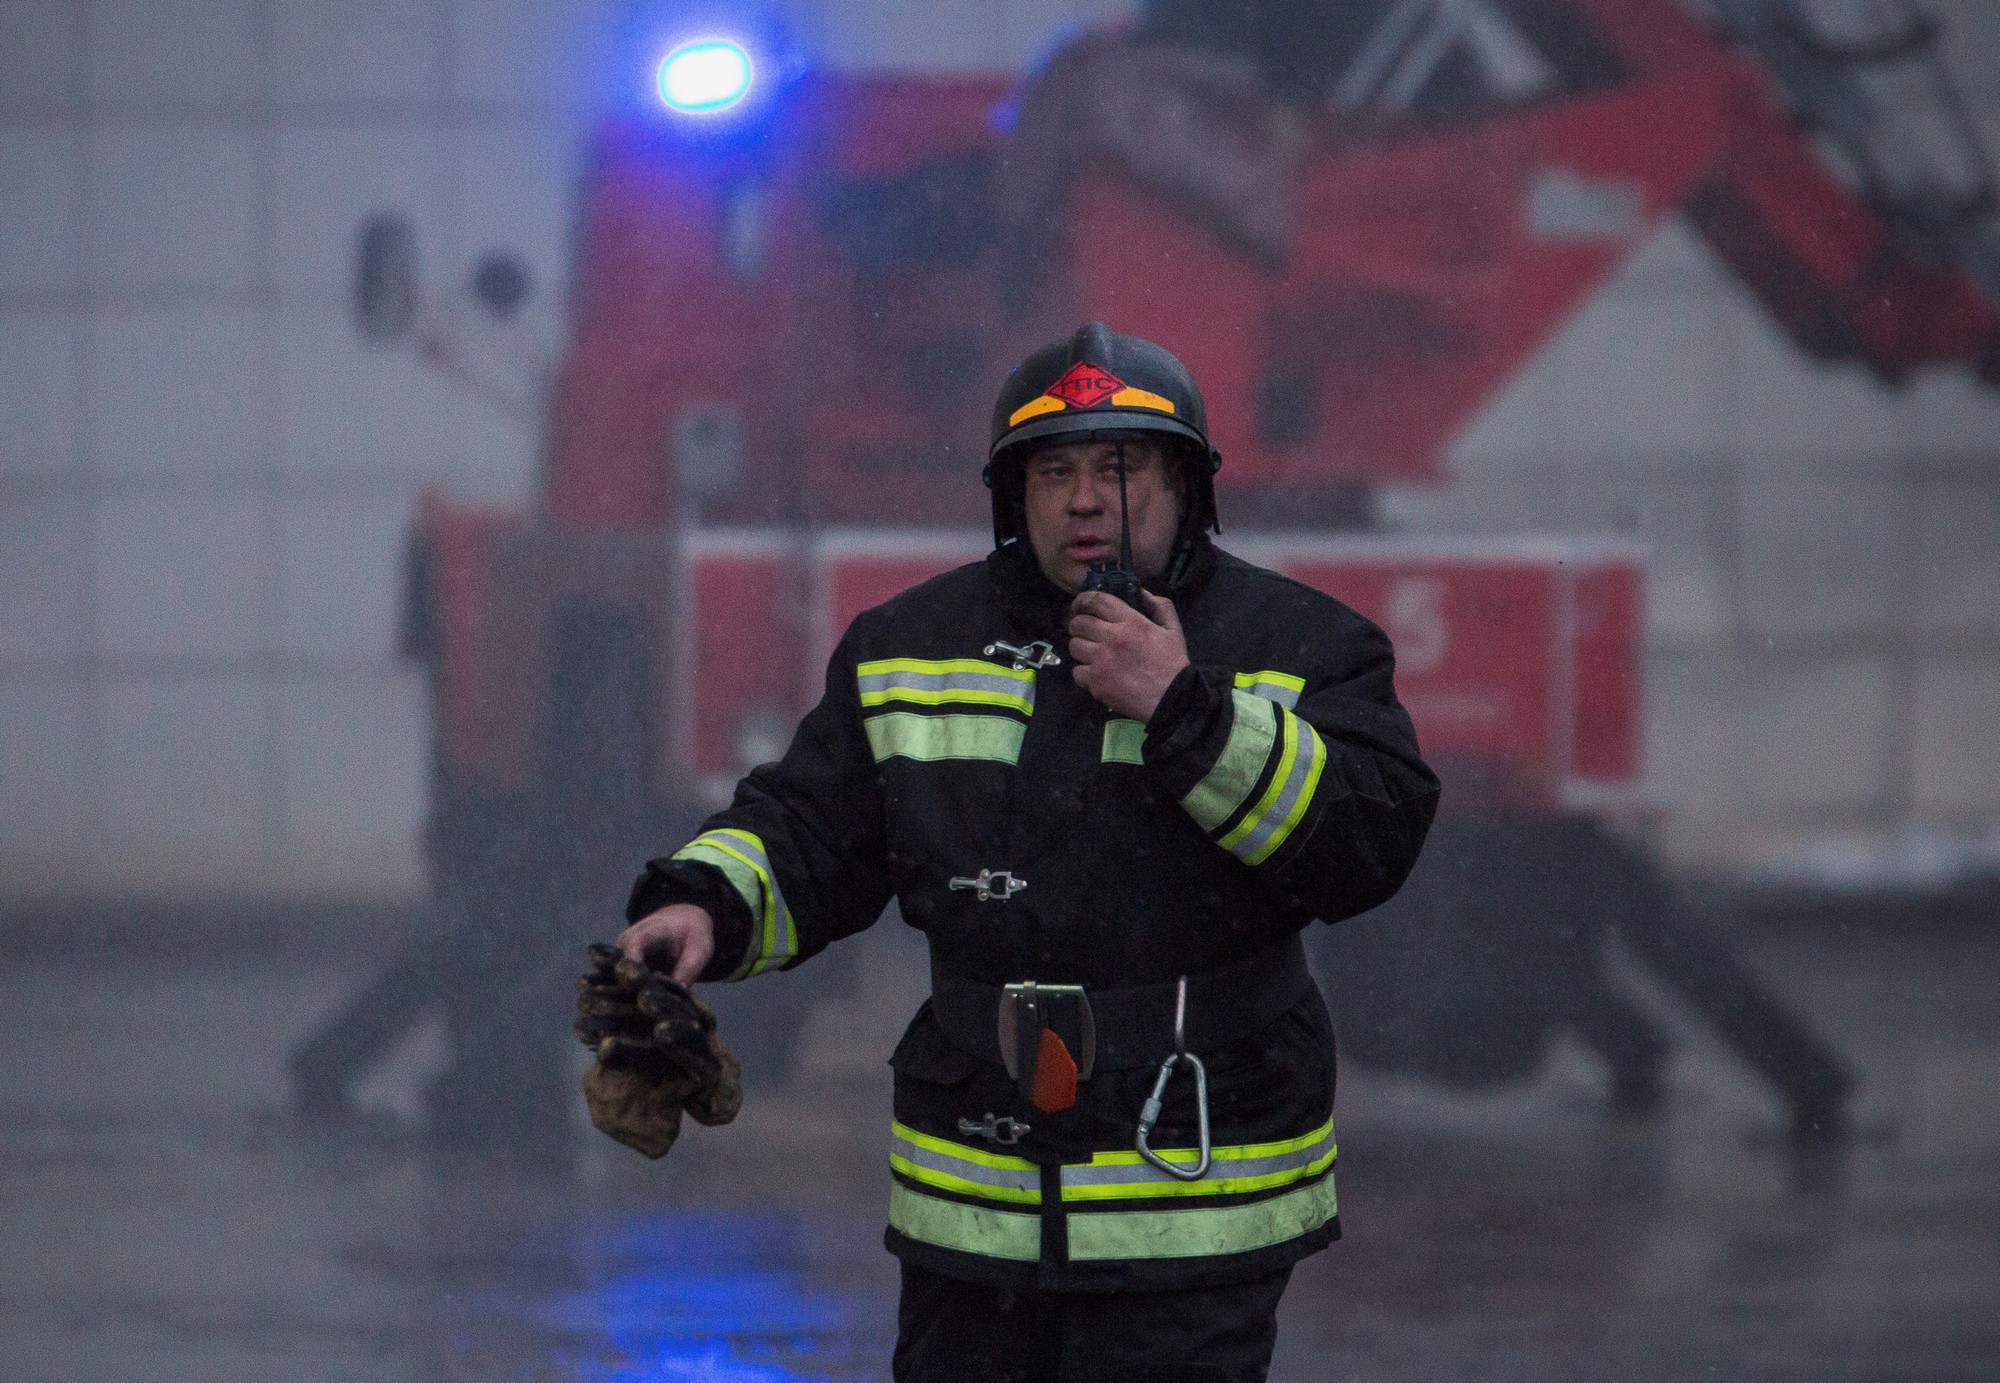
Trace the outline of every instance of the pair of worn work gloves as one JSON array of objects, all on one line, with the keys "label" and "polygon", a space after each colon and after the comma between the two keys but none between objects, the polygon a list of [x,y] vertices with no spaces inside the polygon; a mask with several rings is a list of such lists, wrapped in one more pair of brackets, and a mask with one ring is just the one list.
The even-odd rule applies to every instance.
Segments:
[{"label": "pair of worn work gloves", "polygon": [[574,1032],[598,1057],[582,1082],[593,1125],[611,1137],[655,1160],[664,1155],[678,1138],[683,1110],[704,1125],[728,1124],[738,1113],[742,1100],[740,1066],[719,1038],[715,1014],[672,978],[621,955],[615,946],[596,942],[588,948],[591,969],[578,980],[579,1000]]}]

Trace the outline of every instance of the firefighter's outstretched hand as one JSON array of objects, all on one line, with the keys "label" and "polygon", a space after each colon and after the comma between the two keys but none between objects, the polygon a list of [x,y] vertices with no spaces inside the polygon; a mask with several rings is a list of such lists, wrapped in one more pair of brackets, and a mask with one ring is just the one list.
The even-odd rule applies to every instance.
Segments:
[{"label": "firefighter's outstretched hand", "polygon": [[714,955],[714,921],[708,912],[698,905],[682,903],[661,908],[627,927],[617,938],[616,946],[624,956],[646,967],[668,971],[676,982],[684,986],[693,984]]},{"label": "firefighter's outstretched hand", "polygon": [[715,1016],[690,990],[608,944],[589,946],[590,971],[579,979],[575,1033],[597,1056],[582,1084],[592,1121],[604,1133],[654,1159],[665,1154],[678,1138],[683,1112],[710,1126],[733,1120],[742,1102],[740,1066],[720,1038]]},{"label": "firefighter's outstretched hand", "polygon": [[1142,591],[1147,610],[1143,614],[1108,593],[1088,590],[1074,597],[1069,623],[1070,649],[1076,683],[1112,711],[1143,723],[1150,720],[1167,688],[1189,661],[1180,621],[1171,601]]}]

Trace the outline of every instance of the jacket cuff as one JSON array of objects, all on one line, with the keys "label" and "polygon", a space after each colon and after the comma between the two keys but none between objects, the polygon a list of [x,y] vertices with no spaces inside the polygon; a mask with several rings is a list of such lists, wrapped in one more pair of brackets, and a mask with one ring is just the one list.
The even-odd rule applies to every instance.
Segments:
[{"label": "jacket cuff", "polygon": [[708,912],[714,924],[714,955],[697,980],[703,983],[727,979],[740,968],[750,945],[754,925],[747,906],[720,870],[700,861],[660,858],[649,861],[634,885],[626,910],[627,922],[635,922],[666,906],[678,903],[696,904]]},{"label": "jacket cuff", "polygon": [[1156,770],[1176,797],[1185,796],[1206,776],[1226,744],[1231,720],[1233,676],[1228,671],[1207,666],[1191,665],[1181,671],[1167,689],[1148,724],[1142,753],[1147,765]]}]

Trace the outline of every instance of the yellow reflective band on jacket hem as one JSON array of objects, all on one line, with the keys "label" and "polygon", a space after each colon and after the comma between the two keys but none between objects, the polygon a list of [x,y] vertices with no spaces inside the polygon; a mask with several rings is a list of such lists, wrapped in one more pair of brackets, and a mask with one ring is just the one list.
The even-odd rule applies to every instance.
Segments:
[{"label": "yellow reflective band on jacket hem", "polygon": [[1235,687],[1261,696],[1288,709],[1295,709],[1304,687],[1305,679],[1301,676],[1270,670],[1237,673],[1234,678]]},{"label": "yellow reflective band on jacket hem", "polygon": [[1233,720],[1225,747],[1208,774],[1183,799],[1183,806],[1202,828],[1213,833],[1232,817],[1260,779],[1276,739],[1279,709],[1269,700],[1239,689],[1232,692]]},{"label": "yellow reflective band on jacket hem", "polygon": [[975,659],[925,660],[904,658],[869,661],[857,667],[857,687],[862,707],[878,706],[897,701],[926,705],[965,704],[1002,706],[1031,715],[1034,704],[1034,670],[1016,670]]},{"label": "yellow reflective band on jacket hem", "polygon": [[891,1168],[925,1185],[979,1198],[1037,1205],[1041,1203],[1040,1168],[1024,1159],[986,1151],[921,1133],[899,1122],[892,1123]]},{"label": "yellow reflective band on jacket hem", "polygon": [[795,924],[776,882],[764,844],[756,834],[736,828],[718,828],[704,833],[674,854],[673,858],[700,861],[720,869],[743,898],[757,925],[752,934],[749,950],[739,967],[727,977],[732,980],[747,978],[796,957],[798,946]]},{"label": "yellow reflective band on jacket hem", "polygon": [[889,1225],[913,1240],[984,1257],[1033,1263],[1041,1257],[1040,1215],[974,1206],[933,1198],[896,1181],[891,1187]]},{"label": "yellow reflective band on jacket hem", "polygon": [[1333,1178],[1330,1174],[1314,1183],[1284,1194],[1242,1205],[1162,1210],[1118,1210],[1068,1215],[1066,1219],[1069,1258],[1073,1262],[1191,1258],[1241,1253],[1282,1243],[1322,1227],[1338,1213]]},{"label": "yellow reflective band on jacket hem", "polygon": [[1105,723],[1102,739],[1101,761],[1143,765],[1143,744],[1147,730],[1146,724],[1135,720],[1114,718]]},{"label": "yellow reflective band on jacket hem", "polygon": [[979,714],[927,716],[909,712],[891,712],[866,718],[863,725],[877,763],[899,756],[921,761],[966,759],[1017,764],[1026,728],[1025,723],[1000,714]]},{"label": "yellow reflective band on jacket hem", "polygon": [[1277,712],[1282,724],[1282,748],[1278,765],[1262,798],[1219,843],[1250,865],[1261,864],[1287,839],[1304,815],[1325,765],[1324,743],[1312,726],[1288,711]]},{"label": "yellow reflective band on jacket hem", "polygon": [[[1213,1149],[1210,1173],[1196,1181],[1183,1181],[1170,1177],[1130,1151],[1098,1153],[1089,1164],[1072,1164],[1062,1167],[1062,1196],[1068,1202],[1241,1194],[1267,1190],[1313,1177],[1333,1166],[1337,1153],[1331,1118],[1314,1131],[1290,1139]],[[1177,1164],[1192,1165],[1199,1156],[1197,1148],[1163,1150],[1160,1155]]]}]

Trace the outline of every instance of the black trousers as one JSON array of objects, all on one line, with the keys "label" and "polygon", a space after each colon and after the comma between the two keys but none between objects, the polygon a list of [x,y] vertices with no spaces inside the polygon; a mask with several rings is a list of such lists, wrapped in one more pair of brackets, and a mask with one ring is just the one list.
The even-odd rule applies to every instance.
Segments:
[{"label": "black trousers", "polygon": [[1277,1308],[1292,1269],[1236,1285],[1172,1291],[1076,1294],[1011,1291],[959,1281],[904,1263],[893,1376],[897,1383],[1229,1383],[1265,1383],[1275,1342]]}]

